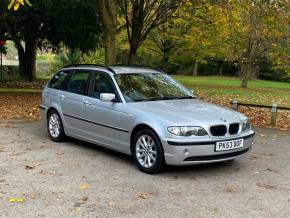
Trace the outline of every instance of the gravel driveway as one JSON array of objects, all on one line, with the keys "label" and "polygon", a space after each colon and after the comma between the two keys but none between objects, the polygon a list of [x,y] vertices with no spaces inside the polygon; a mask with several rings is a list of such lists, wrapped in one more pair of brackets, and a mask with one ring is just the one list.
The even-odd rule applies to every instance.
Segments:
[{"label": "gravel driveway", "polygon": [[234,162],[186,167],[170,167],[164,172],[154,176],[145,174],[139,171],[129,157],[91,144],[71,139],[64,143],[58,144],[49,140],[41,122],[0,121],[0,217],[290,217],[290,132],[283,132],[267,129],[256,129],[257,133],[255,146],[250,154]]}]

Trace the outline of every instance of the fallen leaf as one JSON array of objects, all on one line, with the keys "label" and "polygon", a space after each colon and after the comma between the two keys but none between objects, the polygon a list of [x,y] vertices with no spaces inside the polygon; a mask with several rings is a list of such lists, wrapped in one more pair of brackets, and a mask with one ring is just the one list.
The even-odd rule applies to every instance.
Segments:
[{"label": "fallen leaf", "polygon": [[22,203],[26,201],[22,198],[10,198],[7,200],[11,203]]},{"label": "fallen leaf", "polygon": [[26,164],[25,169],[32,170],[30,169],[35,169],[35,167],[40,165],[40,163],[33,165],[27,165]]},{"label": "fallen leaf", "polygon": [[108,203],[109,208],[113,208],[113,206],[117,203],[111,202]]},{"label": "fallen leaf", "polygon": [[226,188],[225,190],[226,191],[224,192],[235,193],[239,191],[238,189],[233,187],[228,187],[230,188]]},{"label": "fallen leaf", "polygon": [[80,184],[80,189],[83,190],[88,188],[88,185],[83,183],[84,184]]},{"label": "fallen leaf", "polygon": [[277,188],[269,182],[265,182],[265,183],[264,183],[259,182],[255,184],[259,187],[262,187],[268,189],[270,189]]},{"label": "fallen leaf", "polygon": [[79,201],[80,204],[83,204],[87,202],[88,198],[89,197],[82,197]]},{"label": "fallen leaf", "polygon": [[151,197],[159,195],[157,194],[159,193],[149,192],[141,192],[137,193],[138,198],[145,199],[147,199]]},{"label": "fallen leaf", "polygon": [[54,171],[49,171],[48,170],[47,174],[53,175],[57,173]]},{"label": "fallen leaf", "polygon": [[268,168],[267,169],[268,171],[276,173],[280,173],[278,172],[280,171],[272,169]]},{"label": "fallen leaf", "polygon": [[250,160],[257,160],[259,158],[256,156],[252,156],[254,155],[250,156]]}]

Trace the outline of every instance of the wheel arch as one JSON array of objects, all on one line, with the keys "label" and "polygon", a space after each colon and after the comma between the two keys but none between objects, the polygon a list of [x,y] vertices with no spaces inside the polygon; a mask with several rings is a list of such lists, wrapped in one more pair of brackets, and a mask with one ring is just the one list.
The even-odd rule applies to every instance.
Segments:
[{"label": "wheel arch", "polygon": [[164,150],[163,146],[161,142],[160,137],[156,130],[149,125],[144,123],[139,123],[141,124],[136,125],[133,129],[130,136],[130,150],[132,154],[133,152],[132,153],[133,149],[133,139],[136,134],[141,130],[144,129],[148,129],[154,132],[156,135],[161,145],[162,149],[163,150]]},{"label": "wheel arch", "polygon": [[50,107],[49,109],[48,107],[46,114],[46,118],[48,118],[48,116],[51,111],[55,111],[59,113],[57,109],[54,107]]}]

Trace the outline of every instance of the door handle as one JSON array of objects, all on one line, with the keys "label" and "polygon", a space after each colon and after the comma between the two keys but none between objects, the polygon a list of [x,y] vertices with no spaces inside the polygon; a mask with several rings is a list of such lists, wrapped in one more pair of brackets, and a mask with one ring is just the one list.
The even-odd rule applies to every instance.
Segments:
[{"label": "door handle", "polygon": [[60,95],[60,99],[63,100],[66,98],[64,95]]},{"label": "door handle", "polygon": [[82,102],[87,106],[92,105],[92,103],[90,103],[90,102],[86,100],[87,101]]}]

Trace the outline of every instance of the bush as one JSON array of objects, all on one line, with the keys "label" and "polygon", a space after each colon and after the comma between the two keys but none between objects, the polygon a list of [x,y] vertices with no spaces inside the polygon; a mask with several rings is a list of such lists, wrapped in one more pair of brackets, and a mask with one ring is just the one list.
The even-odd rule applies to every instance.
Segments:
[{"label": "bush", "polygon": [[18,66],[3,66],[2,71],[3,69],[2,74],[2,79],[5,80],[16,80],[20,79],[19,73],[19,69]]},{"label": "bush", "polygon": [[285,69],[278,69],[272,64],[268,62],[266,62],[261,65],[259,77],[261,79],[274,81],[285,82],[290,82],[290,78]]}]

